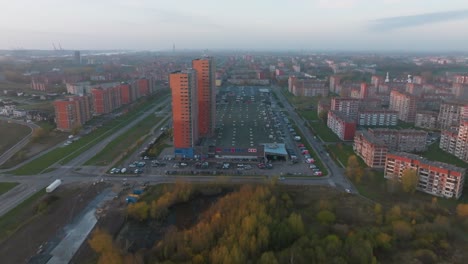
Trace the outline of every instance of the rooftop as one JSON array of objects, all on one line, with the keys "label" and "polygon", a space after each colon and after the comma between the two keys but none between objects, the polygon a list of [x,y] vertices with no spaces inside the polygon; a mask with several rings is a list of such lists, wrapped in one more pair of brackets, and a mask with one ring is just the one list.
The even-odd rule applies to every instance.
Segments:
[{"label": "rooftop", "polygon": [[456,171],[461,173],[465,173],[467,169],[462,168],[449,164],[441,162],[435,161],[431,161],[418,155],[404,152],[390,152],[389,154],[403,157],[408,158],[413,160],[417,160],[422,163],[453,171]]}]

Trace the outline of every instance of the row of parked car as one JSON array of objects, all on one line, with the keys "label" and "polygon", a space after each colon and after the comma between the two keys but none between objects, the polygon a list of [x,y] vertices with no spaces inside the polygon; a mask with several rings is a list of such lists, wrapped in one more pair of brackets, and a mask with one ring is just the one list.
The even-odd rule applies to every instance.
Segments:
[{"label": "row of parked car", "polygon": [[310,151],[305,148],[304,144],[299,143],[298,146],[298,147],[300,150],[302,155],[304,156],[305,160],[306,163],[309,164],[309,167],[312,171],[314,176],[322,176],[322,173],[320,169],[314,164],[315,162],[315,161],[311,156],[309,152]]},{"label": "row of parked car", "polygon": [[143,173],[143,169],[139,168],[137,168],[133,170],[127,170],[127,168],[113,168],[110,170],[110,174],[124,174],[133,173],[138,174]]}]

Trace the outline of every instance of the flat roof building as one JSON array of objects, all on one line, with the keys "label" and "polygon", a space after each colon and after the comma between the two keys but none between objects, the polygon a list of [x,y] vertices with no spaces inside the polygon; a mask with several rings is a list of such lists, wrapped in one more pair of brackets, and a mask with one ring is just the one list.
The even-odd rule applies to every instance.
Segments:
[{"label": "flat roof building", "polygon": [[348,141],[354,139],[354,137],[356,130],[356,122],[342,113],[338,111],[329,111],[328,113],[327,126],[342,140]]},{"label": "flat roof building", "polygon": [[416,97],[412,95],[407,93],[403,93],[396,90],[392,90],[390,94],[390,104],[389,108],[398,112],[398,116],[399,120],[410,123],[414,123],[416,115],[416,111],[417,107],[416,103]]},{"label": "flat roof building", "polygon": [[196,73],[197,77],[198,117],[198,121],[199,137],[209,137],[213,136],[216,125],[216,85],[215,81],[216,71],[215,63],[213,57],[204,57],[206,58],[197,59],[192,61],[192,66]]},{"label": "flat roof building", "polygon": [[386,155],[388,151],[388,147],[383,140],[377,138],[371,134],[367,131],[357,131],[355,135],[354,140],[353,148],[356,154],[360,156],[369,167],[376,168],[381,168],[385,167]]}]

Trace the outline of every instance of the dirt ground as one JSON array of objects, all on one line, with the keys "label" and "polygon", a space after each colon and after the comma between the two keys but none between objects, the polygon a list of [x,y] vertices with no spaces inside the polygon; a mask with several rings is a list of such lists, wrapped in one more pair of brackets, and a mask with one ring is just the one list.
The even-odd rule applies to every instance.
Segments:
[{"label": "dirt ground", "polygon": [[[60,186],[52,195],[55,196],[52,203],[49,205],[44,213],[37,216],[28,223],[22,227],[14,234],[4,241],[0,242],[0,255],[1,263],[27,263],[29,259],[40,251],[40,247],[47,248],[47,242],[56,237],[60,230],[85,208],[87,204],[91,201],[103,190],[110,186],[105,183],[93,185],[89,184],[77,184]],[[18,216],[18,221],[23,221],[32,217],[39,202],[31,206],[27,213]]]},{"label": "dirt ground", "polygon": [[31,132],[31,129],[27,126],[14,123],[9,123],[8,121],[0,120],[0,154],[12,147],[14,145],[26,136]]}]

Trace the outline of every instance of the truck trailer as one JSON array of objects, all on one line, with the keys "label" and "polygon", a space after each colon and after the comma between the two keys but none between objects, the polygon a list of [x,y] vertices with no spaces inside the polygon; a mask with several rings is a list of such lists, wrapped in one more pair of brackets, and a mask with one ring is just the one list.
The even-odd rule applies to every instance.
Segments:
[{"label": "truck trailer", "polygon": [[46,188],[46,192],[49,193],[53,192],[56,188],[60,186],[62,182],[60,179],[57,179],[48,186]]}]

